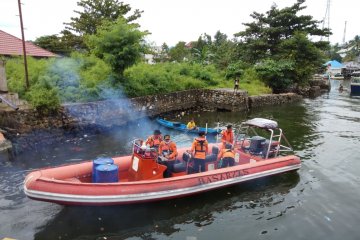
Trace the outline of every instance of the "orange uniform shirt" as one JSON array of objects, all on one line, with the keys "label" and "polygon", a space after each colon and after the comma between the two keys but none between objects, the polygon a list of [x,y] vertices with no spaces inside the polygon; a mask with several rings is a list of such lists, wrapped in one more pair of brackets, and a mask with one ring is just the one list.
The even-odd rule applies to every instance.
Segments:
[{"label": "orange uniform shirt", "polygon": [[168,154],[167,157],[169,160],[175,160],[178,153],[177,152],[177,147],[175,143],[171,141],[170,142],[162,141],[159,146],[159,155],[163,155],[163,153],[167,153]]},{"label": "orange uniform shirt", "polygon": [[191,151],[194,155],[193,154],[194,158],[201,159],[205,159],[206,155],[208,151],[208,143],[206,139],[204,138],[196,138],[192,144]]},{"label": "orange uniform shirt", "polygon": [[225,130],[221,132],[222,136],[221,140],[224,144],[227,143],[233,144],[234,139],[234,135],[232,129],[231,131]]}]

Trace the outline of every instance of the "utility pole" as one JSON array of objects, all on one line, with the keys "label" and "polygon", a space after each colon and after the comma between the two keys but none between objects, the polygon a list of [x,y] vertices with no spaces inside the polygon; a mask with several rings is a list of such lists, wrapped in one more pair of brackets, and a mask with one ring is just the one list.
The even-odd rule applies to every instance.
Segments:
[{"label": "utility pole", "polygon": [[22,17],[21,4],[20,0],[18,0],[19,15],[20,19],[21,31],[22,37],[23,55],[24,59],[25,75],[26,85],[26,89],[29,89],[29,84],[28,71],[27,60],[26,51],[26,47],[24,33],[23,22]]},{"label": "utility pole", "polygon": [[[330,31],[330,7],[331,3],[330,5],[331,0],[327,0],[326,10],[325,12],[325,16],[323,20],[323,21],[322,29],[324,29],[327,24],[327,27]],[[330,35],[328,35],[328,42],[330,42]],[[321,39],[322,41],[322,36]]]},{"label": "utility pole", "polygon": [[345,45],[345,41],[346,31],[347,21],[345,21],[345,24],[343,36],[343,45]]}]

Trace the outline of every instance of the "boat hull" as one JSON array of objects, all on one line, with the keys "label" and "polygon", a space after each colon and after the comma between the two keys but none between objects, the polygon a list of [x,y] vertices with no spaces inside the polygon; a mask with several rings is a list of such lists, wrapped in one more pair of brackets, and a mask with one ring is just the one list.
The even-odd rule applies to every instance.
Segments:
[{"label": "boat hull", "polygon": [[350,88],[351,91],[350,92],[351,95],[360,95],[360,83],[351,83]]},{"label": "boat hull", "polygon": [[84,179],[91,178],[91,174],[92,162],[88,162],[39,170],[31,173],[26,177],[24,184],[24,192],[29,198],[66,205],[82,205],[91,206],[114,205],[128,204],[150,202],[183,197],[256,179],[299,169],[301,165],[300,159],[297,156],[291,155],[272,159],[268,159],[261,161],[255,161],[240,165],[187,175],[162,179],[131,182],[121,181],[121,176],[126,174],[125,170],[128,168],[131,162],[131,156],[114,158],[115,164],[119,165],[120,177],[120,182],[112,183],[99,183],[83,182],[75,180],[81,177]]}]

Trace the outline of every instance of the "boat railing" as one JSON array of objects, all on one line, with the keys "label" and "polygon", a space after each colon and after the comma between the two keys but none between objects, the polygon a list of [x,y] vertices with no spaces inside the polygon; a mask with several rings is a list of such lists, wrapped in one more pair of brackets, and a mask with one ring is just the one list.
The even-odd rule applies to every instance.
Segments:
[{"label": "boat railing", "polygon": [[133,153],[139,154],[140,155],[144,158],[151,159],[157,159],[158,155],[158,154],[157,150],[146,145],[145,143],[146,142],[141,139],[136,139],[132,141],[133,143]]},{"label": "boat railing", "polygon": [[[257,153],[259,156],[259,154],[265,159],[276,157],[283,153],[289,152],[293,152],[293,149],[283,133],[282,129],[277,128],[275,129],[264,129],[271,134],[267,137],[265,139],[264,151]],[[261,136],[253,127],[245,126],[240,126],[239,132],[236,136],[234,145],[245,151],[251,151],[251,145],[252,137],[257,136]]]}]

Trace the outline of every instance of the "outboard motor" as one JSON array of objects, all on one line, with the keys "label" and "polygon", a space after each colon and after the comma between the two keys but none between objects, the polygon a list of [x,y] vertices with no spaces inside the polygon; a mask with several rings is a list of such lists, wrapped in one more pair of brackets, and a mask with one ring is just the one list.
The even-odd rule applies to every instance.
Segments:
[{"label": "outboard motor", "polygon": [[219,152],[219,148],[217,146],[213,146],[212,148],[212,152],[211,155],[206,156],[205,161],[206,162],[212,162],[217,160],[217,157]]},{"label": "outboard motor", "polygon": [[266,139],[264,137],[258,136],[253,136],[251,139],[249,151],[251,154],[258,155],[262,154],[262,150],[263,151]]},{"label": "outboard motor", "polygon": [[192,157],[191,153],[187,152],[184,152],[182,157],[183,161],[188,162],[190,161]]},{"label": "outboard motor", "polygon": [[219,153],[219,147],[215,146],[213,146],[212,149],[212,154],[218,155]]}]

